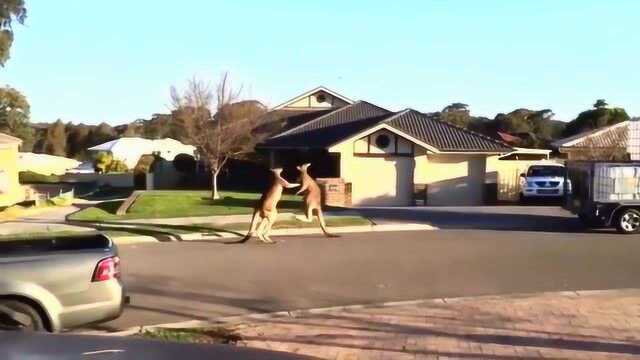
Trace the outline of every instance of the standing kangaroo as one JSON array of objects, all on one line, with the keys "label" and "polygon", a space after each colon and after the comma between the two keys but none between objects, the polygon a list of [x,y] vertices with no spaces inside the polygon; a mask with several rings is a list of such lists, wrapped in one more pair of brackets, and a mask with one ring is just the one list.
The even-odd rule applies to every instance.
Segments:
[{"label": "standing kangaroo", "polygon": [[309,175],[307,170],[311,164],[307,163],[297,167],[301,174],[301,182],[302,184],[300,190],[295,194],[297,195],[307,191],[303,198],[306,216],[296,216],[296,219],[305,222],[312,222],[313,210],[316,210],[321,229],[326,237],[339,237],[338,235],[332,234],[327,231],[322,210],[322,200],[321,189],[313,178]]},{"label": "standing kangaroo", "polygon": [[[249,232],[241,242],[246,242],[257,234],[260,240],[265,243],[275,243],[270,239],[269,235],[271,228],[277,217],[277,205],[281,198],[283,188],[293,188],[299,186],[299,184],[291,183],[281,177],[282,168],[271,169],[274,175],[274,180],[271,186],[265,191],[254,209]],[[260,222],[257,221],[259,216]]]}]

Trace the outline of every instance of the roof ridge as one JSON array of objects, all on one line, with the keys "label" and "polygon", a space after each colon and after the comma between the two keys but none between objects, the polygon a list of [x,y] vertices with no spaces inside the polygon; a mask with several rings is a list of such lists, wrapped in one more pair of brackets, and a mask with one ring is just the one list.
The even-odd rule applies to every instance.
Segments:
[{"label": "roof ridge", "polygon": [[285,105],[290,103],[296,100],[312,94],[318,91],[324,91],[328,93],[333,96],[337,97],[351,104],[355,103],[355,101],[324,86],[325,85],[321,85],[314,88],[285,101],[270,109],[271,110],[278,110],[285,106]]},{"label": "roof ridge", "polygon": [[343,107],[339,108],[318,117],[312,120],[299,125],[292,128],[286,131],[271,137],[268,139],[275,139],[289,134],[301,128],[317,122],[327,117],[335,114],[359,104],[365,103],[391,113],[388,109],[381,107],[364,100],[359,100],[351,104],[347,105]]},{"label": "roof ridge", "polygon": [[364,102],[362,100],[358,100],[352,104],[336,109],[318,117],[310,121],[303,123],[285,131],[269,138],[270,139],[274,139],[288,134],[298,129],[315,122],[328,116],[337,113],[353,106],[362,102]]},{"label": "roof ridge", "polygon": [[[491,137],[469,129],[464,127],[453,124],[440,119],[439,116],[433,116],[431,119],[450,127],[454,128],[485,139],[499,144],[508,148],[513,148],[505,142],[497,140]],[[421,114],[427,116],[427,114],[421,112],[413,109],[410,109]]]}]

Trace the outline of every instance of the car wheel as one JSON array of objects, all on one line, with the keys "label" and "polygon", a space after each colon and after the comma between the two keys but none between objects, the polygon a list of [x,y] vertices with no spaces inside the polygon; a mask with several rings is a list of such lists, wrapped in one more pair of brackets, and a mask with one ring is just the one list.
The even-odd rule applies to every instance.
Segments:
[{"label": "car wheel", "polygon": [[34,308],[28,304],[15,300],[0,300],[0,308],[4,307],[16,313],[8,316],[6,314],[2,317],[0,319],[6,320],[6,326],[25,331],[46,331],[43,320],[39,312]]},{"label": "car wheel", "polygon": [[625,234],[632,234],[640,232],[640,211],[633,209],[624,209],[619,215],[617,219],[616,225],[618,232]]}]

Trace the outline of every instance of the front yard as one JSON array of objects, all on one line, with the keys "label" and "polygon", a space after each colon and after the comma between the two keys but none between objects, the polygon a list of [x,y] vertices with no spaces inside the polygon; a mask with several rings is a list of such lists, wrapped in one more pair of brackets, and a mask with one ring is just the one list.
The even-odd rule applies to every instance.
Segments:
[{"label": "front yard", "polygon": [[[193,217],[227,215],[251,214],[256,201],[260,198],[260,194],[256,193],[230,192],[223,192],[220,200],[211,200],[209,191],[150,191],[144,193],[138,198],[125,215],[121,216],[115,214],[122,201],[106,201],[84,209],[69,216],[69,220],[99,222],[106,221],[132,219],[165,218]],[[300,212],[302,208],[301,196],[284,194],[279,204],[279,212]]]}]

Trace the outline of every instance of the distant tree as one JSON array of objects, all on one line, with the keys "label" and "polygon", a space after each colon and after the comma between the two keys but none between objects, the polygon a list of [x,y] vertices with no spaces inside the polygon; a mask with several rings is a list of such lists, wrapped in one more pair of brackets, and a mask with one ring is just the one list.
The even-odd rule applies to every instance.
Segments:
[{"label": "distant tree", "polygon": [[442,109],[441,116],[442,120],[447,122],[458,126],[467,128],[471,121],[469,106],[466,104],[458,102],[451,104]]},{"label": "distant tree", "polygon": [[609,105],[608,104],[604,99],[599,99],[594,103],[593,107],[597,109],[605,108]]},{"label": "distant tree", "polygon": [[87,158],[87,144],[91,130],[90,127],[83,124],[67,126],[67,149],[66,147],[67,156],[78,159],[83,159]]},{"label": "distant tree", "polygon": [[87,147],[91,147],[113,140],[117,138],[117,134],[113,128],[109,125],[105,123],[102,123],[90,131],[87,141]]},{"label": "distant tree", "polygon": [[0,88],[0,132],[2,132],[19,138],[23,140],[22,150],[26,151],[30,151],[33,146],[33,131],[29,124],[30,111],[30,107],[26,97],[17,90],[10,87]]},{"label": "distant tree", "polygon": [[58,119],[55,123],[51,124],[47,130],[46,138],[45,143],[45,153],[52,155],[59,156],[67,157],[66,150],[66,142],[67,138],[66,131],[66,127],[62,120]]},{"label": "distant tree", "polygon": [[629,116],[623,108],[612,108],[606,107],[606,102],[600,98],[594,105],[594,109],[586,110],[579,114],[577,118],[567,123],[562,135],[564,137],[568,137],[592,130],[629,120]]},{"label": "distant tree", "polygon": [[522,137],[524,141],[519,145],[525,147],[542,148],[546,147],[551,140],[555,139],[557,125],[553,119],[554,114],[550,109],[536,110],[531,110],[522,108],[513,111],[507,114],[501,113],[496,116],[488,125],[494,131],[502,132]]},{"label": "distant tree", "polygon": [[24,0],[0,0],[0,66],[4,66],[9,57],[10,49],[14,39],[14,35],[12,26],[13,20],[23,25],[27,15],[27,10],[25,6]]},{"label": "distant tree", "polygon": [[217,185],[217,177],[229,159],[234,158],[239,158],[246,154],[245,143],[250,140],[250,133],[259,115],[261,115],[248,108],[244,111],[234,111],[233,103],[240,97],[240,90],[234,90],[228,77],[228,73],[223,73],[214,91],[206,82],[194,77],[189,81],[185,90],[181,94],[175,87],[171,87],[171,98],[174,110],[172,114],[187,142],[195,146],[199,156],[208,165],[212,178],[211,186],[213,199],[220,198]]}]

